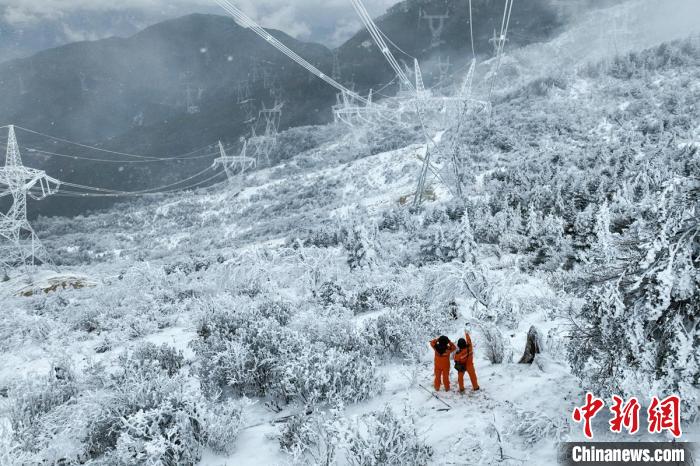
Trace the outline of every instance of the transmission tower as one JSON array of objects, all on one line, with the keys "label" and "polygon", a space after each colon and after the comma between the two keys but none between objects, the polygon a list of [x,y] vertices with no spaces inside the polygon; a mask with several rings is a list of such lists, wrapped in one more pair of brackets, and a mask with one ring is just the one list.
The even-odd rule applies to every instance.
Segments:
[{"label": "transmission tower", "polygon": [[80,72],[79,77],[81,89],[82,92],[87,92],[90,90],[87,84],[87,79],[84,73]]},{"label": "transmission tower", "polygon": [[336,99],[336,105],[332,108],[335,123],[341,122],[352,128],[356,128],[361,126],[374,124],[377,116],[377,110],[373,103],[373,92],[370,88],[370,90],[365,103],[360,102],[351,95],[345,92],[337,94]]},{"label": "transmission tower", "polygon": [[497,58],[502,51],[508,39],[506,36],[498,34],[494,28],[493,37],[489,39],[489,43],[491,43],[494,48],[494,56]]},{"label": "transmission tower", "polygon": [[20,95],[26,95],[28,92],[25,85],[24,81],[21,75],[18,77],[19,81],[19,91]]},{"label": "transmission tower", "polygon": [[11,196],[12,200],[12,205],[7,213],[0,213],[0,264],[5,270],[18,266],[36,265],[38,261],[42,263],[52,262],[50,258],[28,221],[27,214],[27,196],[37,200],[41,200],[57,192],[61,182],[49,176],[43,171],[23,166],[20,153],[15,134],[14,126],[10,125],[8,131],[8,137],[5,166],[0,168],[0,197]]},{"label": "transmission tower", "polygon": [[247,155],[247,141],[243,138],[243,146],[239,156],[228,156],[222,143],[219,141],[218,146],[219,144],[220,157],[215,160],[212,166],[215,169],[222,166],[227,176],[229,182],[233,182],[237,175],[241,175],[246,172],[246,170],[254,168],[257,166],[257,162],[255,158],[249,157]]},{"label": "transmission tower", "polygon": [[449,77],[449,72],[451,68],[451,61],[449,55],[445,61],[440,55],[438,62],[438,69],[440,74],[439,81],[440,86],[444,86],[447,81]]},{"label": "transmission tower", "polygon": [[449,19],[449,13],[438,15],[431,15],[427,14],[421,9],[419,15],[419,20],[423,20],[427,21],[432,36],[431,43],[431,47],[436,48],[445,42],[441,39],[446,20]]},{"label": "transmission tower", "polygon": [[[269,167],[270,163],[270,154],[277,143],[277,139],[282,112],[283,103],[280,104],[275,104],[272,108],[268,109],[263,106],[259,113],[257,122],[252,129],[252,135],[248,142],[254,147],[254,157],[259,167],[263,157]],[[257,128],[259,124],[264,124],[263,132],[258,135]]]},{"label": "transmission tower", "polygon": [[188,114],[195,114],[200,112],[199,106],[195,103],[195,99],[193,97],[193,91],[188,83],[186,90],[186,109]]},{"label": "transmission tower", "polygon": [[237,103],[242,104],[250,98],[251,91],[250,90],[250,84],[248,80],[239,83],[236,90],[237,98]]},{"label": "transmission tower", "polygon": [[340,64],[339,56],[339,52],[336,48],[336,50],[333,50],[333,54],[332,75],[332,79],[339,82],[342,78]]}]

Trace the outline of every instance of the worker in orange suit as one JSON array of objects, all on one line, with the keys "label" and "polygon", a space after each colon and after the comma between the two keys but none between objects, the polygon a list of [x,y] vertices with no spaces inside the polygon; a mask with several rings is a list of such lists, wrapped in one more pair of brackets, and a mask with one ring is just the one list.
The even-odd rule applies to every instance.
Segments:
[{"label": "worker in orange suit", "polygon": [[454,358],[455,362],[455,367],[458,372],[458,383],[460,393],[464,392],[464,375],[466,371],[469,375],[469,376],[473,390],[476,391],[480,389],[478,383],[473,360],[473,345],[469,333],[465,331],[465,338],[460,338],[458,341],[458,350],[455,354]]},{"label": "worker in orange suit", "polygon": [[449,338],[443,335],[431,341],[430,345],[433,349],[435,354],[434,361],[434,387],[436,391],[439,391],[441,384],[445,387],[445,391],[449,391],[450,387],[450,380],[449,376],[450,368],[450,354],[456,350],[456,346],[449,339]]}]

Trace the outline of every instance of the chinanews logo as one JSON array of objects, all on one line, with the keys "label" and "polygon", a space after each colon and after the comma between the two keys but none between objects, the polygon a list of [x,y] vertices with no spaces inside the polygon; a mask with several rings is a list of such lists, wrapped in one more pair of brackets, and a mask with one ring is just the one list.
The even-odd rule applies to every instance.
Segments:
[{"label": "chinanews logo", "polygon": [[614,442],[593,442],[593,419],[601,413],[606,405],[605,400],[587,392],[584,405],[575,407],[572,414],[573,421],[581,425],[583,434],[589,441],[564,443],[560,455],[560,463],[566,465],[607,466],[644,464],[651,465],[688,465],[695,464],[692,457],[694,444],[680,441],[683,434],[681,423],[681,398],[677,395],[671,395],[664,398],[652,397],[644,414],[639,398],[633,397],[626,400],[618,396],[612,396],[609,406],[608,428],[614,434],[626,434],[630,436],[646,431],[650,435],[666,434],[672,441],[659,440],[658,442],[641,441],[631,442],[618,441]]},{"label": "chinanews logo", "polygon": [[[647,429],[650,434],[661,433],[668,430],[676,440],[682,436],[680,407],[681,409],[681,398],[674,394],[663,399],[653,396],[646,414]],[[612,396],[612,404],[609,411],[614,415],[609,422],[611,432],[620,433],[625,429],[630,435],[639,432],[641,406],[637,398],[633,397],[625,402],[621,397]],[[587,439],[593,439],[591,424],[592,419],[605,407],[605,400],[596,397],[590,393],[586,393],[586,403],[580,407],[576,407],[573,412],[573,420],[578,423],[583,423],[583,432]]]}]

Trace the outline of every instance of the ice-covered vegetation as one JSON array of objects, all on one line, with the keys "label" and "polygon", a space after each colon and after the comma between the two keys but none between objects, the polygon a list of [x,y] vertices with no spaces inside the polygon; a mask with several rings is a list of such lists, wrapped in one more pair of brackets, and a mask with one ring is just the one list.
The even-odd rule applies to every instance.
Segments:
[{"label": "ice-covered vegetation", "polygon": [[[250,175],[241,190],[223,186],[174,198],[142,201],[77,219],[42,219],[35,227],[64,270],[79,270],[91,278],[88,287],[17,296],[26,284],[15,276],[2,283],[0,399],[0,464],[195,464],[241,464],[246,460],[261,464],[551,464],[556,453],[553,442],[578,435],[567,420],[582,391],[639,396],[681,394],[688,431],[698,418],[700,347],[700,41],[691,39],[593,64],[570,76],[543,78],[497,100],[492,121],[474,120],[457,134],[465,196],[458,200],[435,180],[430,187],[436,198],[415,209],[407,206],[420,165],[420,135],[377,137],[368,150],[337,127],[296,129],[284,142],[301,153],[288,155],[282,164]],[[467,395],[441,394],[449,409],[420,386],[431,388],[431,354],[426,342],[441,334],[460,337],[466,321],[473,335],[482,392]],[[540,331],[543,352],[531,366],[515,364],[532,324]]]}]

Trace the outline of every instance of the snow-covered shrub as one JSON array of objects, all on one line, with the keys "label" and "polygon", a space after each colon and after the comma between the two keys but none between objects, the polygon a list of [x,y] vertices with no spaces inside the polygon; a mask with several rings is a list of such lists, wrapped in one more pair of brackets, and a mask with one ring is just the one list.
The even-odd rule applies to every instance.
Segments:
[{"label": "snow-covered shrub", "polygon": [[316,296],[322,306],[341,305],[341,306],[346,304],[346,295],[341,286],[334,281],[325,281],[320,286],[316,293]]},{"label": "snow-covered shrub", "polygon": [[374,319],[368,319],[364,322],[362,334],[369,346],[384,357],[390,357],[409,358],[418,360],[425,350],[428,341],[443,332],[448,324],[448,317],[446,313],[430,309],[425,302],[415,298],[405,300],[396,307],[391,309]]},{"label": "snow-covered shrub", "polygon": [[[134,351],[120,356],[114,372],[102,375],[101,379],[93,381],[106,394],[97,403],[87,422],[86,448],[91,457],[100,457],[105,454],[114,454],[123,461],[144,455],[143,449],[156,449],[171,442],[186,444],[197,428],[199,412],[197,407],[203,399],[196,392],[187,387],[186,381],[179,368],[181,364],[180,355],[173,350],[146,343]],[[163,455],[167,459],[171,447],[163,447],[167,450]],[[187,457],[190,453],[181,451],[175,454]],[[118,443],[122,446],[115,454]]]},{"label": "snow-covered shrub", "polygon": [[269,319],[272,319],[281,325],[286,325],[289,323],[292,316],[292,307],[291,303],[285,301],[272,299],[265,299],[258,305],[258,309],[262,316]]},{"label": "snow-covered shrub", "polygon": [[301,414],[290,417],[282,427],[278,439],[281,450],[292,457],[292,463],[301,465],[312,464],[316,466],[330,466],[336,464],[336,456],[344,429],[344,424],[340,420],[341,413],[339,409],[335,408],[325,412],[316,412],[309,414]]},{"label": "snow-covered shrub", "polygon": [[414,414],[406,410],[401,413],[396,413],[388,406],[383,410],[370,413],[360,417],[348,428],[345,434],[345,446],[348,464],[359,466],[400,466],[405,465],[422,466],[430,463],[434,453],[433,449],[419,434]]},{"label": "snow-covered shrub", "polygon": [[331,224],[329,225],[323,225],[317,229],[310,231],[302,241],[302,245],[305,247],[331,248],[339,245],[343,242],[347,235],[347,231],[335,224]]},{"label": "snow-covered shrub", "polygon": [[358,352],[346,352],[318,343],[308,342],[294,358],[281,362],[275,368],[275,376],[272,382],[272,394],[287,402],[298,401],[312,406],[333,401],[347,403],[353,403],[369,399],[382,391],[383,381],[377,373],[374,361]]},{"label": "snow-covered shrub", "polygon": [[554,270],[564,265],[566,257],[570,255],[572,251],[569,243],[564,236],[564,226],[561,218],[550,215],[544,217],[537,211],[532,206],[528,212],[528,219],[526,225],[526,229],[528,240],[527,251],[531,257],[530,262],[532,267],[547,270]]},{"label": "snow-covered shrub", "polygon": [[251,396],[263,396],[268,392],[281,367],[294,357],[307,342],[302,336],[271,319],[265,319],[258,313],[241,308],[237,310],[219,310],[200,332],[200,338],[191,343],[198,358],[195,367],[204,393],[210,397],[216,397],[224,390],[232,390],[237,394]]},{"label": "snow-covered shrub", "polygon": [[452,240],[441,223],[436,225],[432,225],[422,234],[426,238],[421,242],[420,249],[420,258],[422,263],[437,262],[449,262],[455,258],[454,251],[454,246]]},{"label": "snow-covered shrub", "polygon": [[353,320],[353,312],[342,306],[333,305],[321,308],[315,307],[298,313],[290,323],[289,327],[305,338],[303,339],[316,343],[323,343],[327,346],[350,352],[360,352],[364,354],[369,353],[364,340]]},{"label": "snow-covered shrub", "polygon": [[493,364],[499,364],[512,361],[513,354],[512,349],[508,344],[500,331],[495,325],[486,324],[478,326],[483,337],[482,342],[487,359]]},{"label": "snow-covered shrub", "polygon": [[568,349],[569,340],[568,338],[568,334],[565,334],[555,327],[549,330],[545,339],[543,349],[546,354],[555,360],[562,361],[566,360]]},{"label": "snow-covered shrub", "polygon": [[23,344],[33,342],[42,342],[48,340],[51,334],[61,330],[63,326],[47,316],[37,315],[30,315],[17,308],[10,308],[0,313],[0,349],[4,351]]},{"label": "snow-covered shrub", "polygon": [[[102,366],[89,366],[85,373],[94,391],[79,398],[77,403],[59,417],[77,430],[80,448],[71,457],[93,460],[97,464],[160,464],[165,465],[196,464],[201,457],[202,449],[207,446],[217,451],[228,452],[240,429],[244,404],[238,402],[208,403],[198,389],[182,373],[182,354],[168,347],[145,344],[119,357],[113,372],[107,373]],[[54,436],[54,441],[64,437],[55,437],[61,432],[54,428],[48,436]]]},{"label": "snow-covered shrub", "polygon": [[140,410],[122,417],[120,431],[112,457],[116,463],[124,466],[136,464],[159,464],[166,465],[195,464],[200,460],[203,443],[203,433],[198,406],[186,397],[175,395],[157,406],[147,410]]},{"label": "snow-covered shrub", "polygon": [[533,445],[543,440],[561,442],[570,430],[568,419],[563,417],[555,418],[550,417],[540,411],[522,410],[518,410],[515,421],[511,426],[507,433],[510,435],[518,435],[527,445]]},{"label": "snow-covered shrub", "polygon": [[245,420],[245,408],[249,405],[246,399],[238,401],[229,400],[218,403],[213,403],[208,405],[200,417],[203,427],[204,438],[208,447],[219,453],[228,454],[232,453],[234,446],[234,442],[241,430]]},{"label": "snow-covered shrub", "polygon": [[486,308],[486,313],[497,298],[491,280],[487,277],[485,268],[475,260],[469,263],[464,263],[457,261],[426,267],[427,283],[425,300],[432,303],[446,303],[458,296],[466,296],[474,299],[474,306]]},{"label": "snow-covered shrub", "polygon": [[[339,307],[340,313],[335,313],[332,307],[308,312],[295,317],[287,326],[272,318],[264,316],[260,309],[239,299],[234,301],[226,301],[230,306],[219,306],[223,301],[206,310],[199,319],[199,339],[192,343],[197,357],[196,370],[204,392],[211,397],[219,396],[222,391],[231,390],[237,394],[253,396],[271,395],[286,402],[326,402],[336,398],[346,401],[364,400],[382,388],[377,384],[374,364],[360,350],[362,342],[350,324],[350,312]],[[285,319],[291,317],[285,312],[274,314]]]},{"label": "snow-covered shrub", "polygon": [[83,331],[87,333],[100,332],[102,325],[102,314],[99,309],[93,308],[89,308],[80,313],[80,311],[71,317],[73,321],[72,326],[74,329]]},{"label": "snow-covered shrub", "polygon": [[33,450],[37,438],[43,435],[40,431],[42,427],[41,420],[45,415],[75,397],[78,391],[76,380],[72,370],[64,364],[52,367],[48,376],[21,380],[8,391],[10,402],[9,418],[12,430],[22,447],[28,450]]},{"label": "snow-covered shrub", "polygon": [[347,252],[348,256],[347,262],[351,269],[362,268],[366,267],[371,268],[377,263],[378,257],[378,245],[376,239],[376,232],[367,230],[363,225],[358,224],[353,226],[344,242],[344,246]]},{"label": "snow-covered shrub", "polygon": [[453,222],[446,224],[440,224],[432,225],[428,230],[428,236],[421,245],[420,250],[421,258],[423,262],[444,262],[457,261],[465,263],[473,263],[476,259],[476,244],[470,220],[470,215],[464,211],[459,222]]},{"label": "snow-covered shrub", "polygon": [[503,296],[498,293],[493,293],[492,297],[487,306],[475,306],[474,317],[480,321],[488,322],[494,324],[502,325],[510,329],[514,329],[519,325],[521,317],[524,314],[519,302],[518,302],[508,295]]},{"label": "snow-covered shrub", "polygon": [[[675,179],[649,203],[650,208],[615,241],[593,247],[586,263],[592,285],[580,314],[575,318],[569,354],[573,372],[581,378],[585,387],[593,387],[600,395],[643,396],[650,393],[679,395],[684,402],[683,415],[688,419],[698,414],[700,386],[700,328],[697,323],[700,315],[700,186],[697,179]],[[601,234],[602,240],[609,235]]]},{"label": "snow-covered shrub", "polygon": [[413,231],[415,227],[410,213],[408,209],[403,207],[394,207],[383,210],[378,225],[378,229],[381,231],[397,232],[402,230]]},{"label": "snow-covered shrub", "polygon": [[353,294],[347,305],[355,315],[378,310],[382,308],[396,303],[396,298],[392,290],[385,286],[371,286]]},{"label": "snow-covered shrub", "polygon": [[152,343],[145,343],[135,348],[131,356],[132,361],[139,365],[151,363],[155,363],[170,377],[174,376],[183,366],[184,362],[184,357],[182,351],[178,351],[166,344],[163,344],[159,347]]},{"label": "snow-covered shrub", "polygon": [[15,440],[12,433],[12,428],[9,420],[0,418],[0,466],[13,466],[29,464],[36,464],[40,462],[34,455],[21,449],[20,445]]},{"label": "snow-covered shrub", "polygon": [[180,261],[165,265],[164,270],[165,274],[168,275],[179,273],[183,274],[186,276],[199,272],[208,270],[211,265],[211,261],[201,257],[192,257],[187,260]]}]

